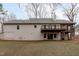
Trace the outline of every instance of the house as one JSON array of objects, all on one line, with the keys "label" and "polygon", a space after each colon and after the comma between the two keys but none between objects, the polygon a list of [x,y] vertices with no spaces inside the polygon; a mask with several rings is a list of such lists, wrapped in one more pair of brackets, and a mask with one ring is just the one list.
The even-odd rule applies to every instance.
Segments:
[{"label": "house", "polygon": [[10,20],[6,22],[3,23],[3,35],[5,39],[10,40],[67,40],[75,38],[74,37],[74,36],[71,35],[73,31],[71,31],[75,28],[70,27],[76,23],[71,22],[67,20],[54,20],[50,18],[32,18],[28,20]]}]

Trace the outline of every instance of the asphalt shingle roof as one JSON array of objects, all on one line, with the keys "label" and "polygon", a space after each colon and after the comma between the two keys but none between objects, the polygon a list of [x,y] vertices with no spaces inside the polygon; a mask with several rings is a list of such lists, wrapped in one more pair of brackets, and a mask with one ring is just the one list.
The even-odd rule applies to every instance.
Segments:
[{"label": "asphalt shingle roof", "polygon": [[61,19],[56,20],[58,19],[54,20],[50,18],[41,18],[35,19],[37,18],[32,18],[28,20],[10,20],[3,23],[4,24],[16,24],[17,23],[28,24],[35,23],[33,24],[37,23],[41,24],[42,23],[70,23],[71,24],[72,23],[73,25],[73,22],[66,20],[59,20]]}]

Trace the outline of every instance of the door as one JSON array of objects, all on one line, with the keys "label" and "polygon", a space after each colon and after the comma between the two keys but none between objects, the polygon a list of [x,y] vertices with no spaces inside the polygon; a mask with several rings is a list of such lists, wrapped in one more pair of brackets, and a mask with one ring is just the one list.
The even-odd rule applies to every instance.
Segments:
[{"label": "door", "polygon": [[53,38],[53,34],[48,34],[47,38],[50,40],[54,39]]}]

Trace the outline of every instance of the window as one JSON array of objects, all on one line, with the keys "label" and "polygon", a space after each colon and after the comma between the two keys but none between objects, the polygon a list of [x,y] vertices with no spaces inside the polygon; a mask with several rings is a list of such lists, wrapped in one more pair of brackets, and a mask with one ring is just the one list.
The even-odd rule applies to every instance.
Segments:
[{"label": "window", "polygon": [[17,30],[19,30],[19,25],[17,25]]},{"label": "window", "polygon": [[38,26],[34,25],[34,29],[35,28]]},{"label": "window", "polygon": [[54,38],[58,37],[57,36],[57,34],[54,34]]},{"label": "window", "polygon": [[46,25],[44,25],[44,29],[46,29]]},{"label": "window", "polygon": [[44,34],[44,38],[46,38],[46,34]]}]

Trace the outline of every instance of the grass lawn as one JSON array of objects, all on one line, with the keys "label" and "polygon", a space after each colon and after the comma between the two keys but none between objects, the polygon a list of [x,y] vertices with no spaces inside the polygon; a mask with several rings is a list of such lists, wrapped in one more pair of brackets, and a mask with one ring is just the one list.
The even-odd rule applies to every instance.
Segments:
[{"label": "grass lawn", "polygon": [[67,56],[65,55],[70,56],[74,55],[79,56],[79,43],[75,41],[37,41],[33,42],[21,41],[0,41],[0,55],[14,55],[12,56],[17,55],[17,56],[20,55],[18,56],[22,55],[35,56],[57,56],[64,55]]}]

